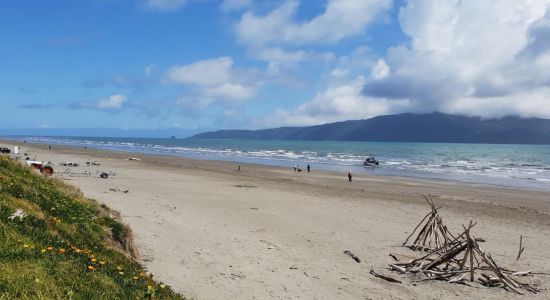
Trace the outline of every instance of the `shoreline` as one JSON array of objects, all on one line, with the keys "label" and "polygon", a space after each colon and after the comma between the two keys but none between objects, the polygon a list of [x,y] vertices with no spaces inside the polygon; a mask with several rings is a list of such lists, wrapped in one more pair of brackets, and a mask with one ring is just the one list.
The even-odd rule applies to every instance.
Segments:
[{"label": "shoreline", "polygon": [[[550,227],[550,194],[541,191],[473,185],[465,183],[371,175],[355,175],[352,183],[348,183],[344,173],[320,171],[295,173],[291,169],[241,163],[241,171],[237,172],[237,163],[182,158],[59,146],[50,150],[44,145],[1,140],[0,144],[21,145],[42,159],[52,161],[57,170],[59,161],[101,161],[101,167],[80,166],[73,171],[100,170],[117,172],[116,176],[105,179],[60,174],[56,175],[81,189],[86,196],[108,205],[121,213],[123,219],[132,229],[145,266],[159,278],[187,296],[203,299],[236,298],[335,298],[362,299],[365,295],[377,299],[392,297],[397,299],[430,298],[436,293],[442,299],[467,298],[501,299],[516,297],[500,288],[486,288],[477,284],[471,287],[436,282],[416,283],[386,270],[389,252],[417,255],[399,246],[429,208],[418,194],[431,194],[442,209],[441,214],[451,230],[456,231],[470,220],[479,221],[474,231],[476,236],[488,239],[483,246],[502,264],[518,270],[534,269],[538,272],[550,272],[550,241],[547,237]],[[404,284],[393,285],[368,275],[370,266],[385,274],[403,279]],[[543,299],[549,296],[550,283],[548,277],[531,278],[545,290],[531,298]],[[527,248],[519,263],[515,261],[520,234]],[[341,253],[348,249],[365,261],[359,264]],[[128,156],[138,157],[142,161],[127,161]]]},{"label": "shoreline", "polygon": [[[501,188],[508,189],[545,192],[550,192],[550,187],[541,186],[536,180],[530,183],[517,183],[513,185],[509,185],[514,179],[509,179],[497,181],[493,178],[488,179],[478,174],[470,175],[471,179],[464,179],[469,176],[456,177],[454,178],[450,177],[446,178],[445,174],[429,173],[418,171],[403,170],[399,171],[388,169],[383,170],[379,169],[367,170],[363,167],[354,165],[348,166],[353,173],[361,176],[365,176],[397,178],[399,180],[413,180],[436,182],[443,182],[470,185],[474,187]],[[209,158],[207,157],[197,157],[165,153],[141,152],[134,151],[130,149],[115,149],[104,147],[90,146],[90,150],[124,153],[136,155],[159,157],[182,158],[180,159],[199,161],[208,161],[226,164],[226,163],[233,164],[253,165],[258,167],[287,169],[292,167],[296,162],[290,161],[286,161],[289,165],[284,167],[283,162],[267,160],[263,163],[261,159],[244,158],[230,159],[225,159],[218,157]],[[80,149],[80,146],[58,143],[50,144],[32,141],[24,143],[20,140],[13,140],[8,137],[0,137],[0,142],[4,141],[13,143],[41,145],[45,146],[54,145],[58,148]],[[314,171],[338,174],[347,173],[345,166],[338,166],[343,169],[338,171],[338,167],[326,167]],[[316,162],[317,166],[330,166],[328,164]]]}]

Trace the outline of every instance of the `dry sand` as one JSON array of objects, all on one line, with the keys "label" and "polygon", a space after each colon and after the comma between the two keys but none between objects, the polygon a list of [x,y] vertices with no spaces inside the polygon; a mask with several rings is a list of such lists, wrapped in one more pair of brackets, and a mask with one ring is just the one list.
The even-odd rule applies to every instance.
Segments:
[{"label": "dry sand", "polygon": [[[481,186],[463,183],[377,176],[355,176],[352,184],[347,182],[346,174],[331,172],[294,173],[291,169],[242,164],[239,174],[235,163],[196,160],[54,146],[50,151],[47,146],[0,141],[0,146],[19,145],[33,157],[53,162],[57,171],[64,171],[56,164],[61,161],[99,161],[102,166],[70,168],[74,172],[103,170],[117,172],[116,176],[108,178],[55,175],[80,188],[86,195],[119,211],[123,219],[132,229],[144,264],[158,279],[167,283],[186,296],[201,299],[462,299],[498,299],[519,297],[500,288],[486,288],[474,282],[471,287],[440,282],[414,281],[386,270],[390,253],[414,254],[400,244],[429,209],[417,193],[431,194],[443,208],[440,212],[452,231],[460,231],[460,226],[472,220],[480,222],[473,231],[475,236],[488,240],[480,245],[502,265],[519,270],[531,270],[550,273],[550,193],[538,191]],[[550,276],[541,275],[527,279],[544,290],[530,299],[550,299]],[[403,279],[403,284],[388,283],[369,274],[371,266],[380,273]],[[520,234],[524,237],[525,250],[519,262],[515,262]],[[363,260],[359,264],[343,253],[347,249]],[[142,161],[127,161],[127,157],[139,157]],[[130,191],[125,194],[117,189]]]}]

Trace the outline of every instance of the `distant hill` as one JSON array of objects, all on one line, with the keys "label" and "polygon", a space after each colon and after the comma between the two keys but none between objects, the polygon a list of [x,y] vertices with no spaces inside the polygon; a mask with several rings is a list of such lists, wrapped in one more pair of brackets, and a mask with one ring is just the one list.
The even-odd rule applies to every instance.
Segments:
[{"label": "distant hill", "polygon": [[271,129],[255,130],[223,130],[196,134],[192,138],[207,139],[251,139],[274,140],[304,140],[327,141],[370,141],[393,142],[427,142],[450,143],[491,143],[514,144],[550,144],[550,120],[538,118],[505,117],[496,119],[483,119],[476,117],[469,117],[439,113],[421,114],[403,113],[405,114],[378,116],[370,119],[346,121],[306,127],[283,127]]}]

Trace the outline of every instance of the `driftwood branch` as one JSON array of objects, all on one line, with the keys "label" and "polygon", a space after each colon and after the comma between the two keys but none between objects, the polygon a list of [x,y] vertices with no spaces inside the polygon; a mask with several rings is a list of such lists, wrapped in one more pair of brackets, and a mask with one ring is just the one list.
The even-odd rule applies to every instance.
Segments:
[{"label": "driftwood branch", "polygon": [[402,283],[402,282],[394,278],[387,276],[376,273],[372,267],[369,273],[378,278],[380,278],[390,282],[398,283]]},{"label": "driftwood branch", "polygon": [[518,261],[525,248],[522,245],[522,235],[520,235],[519,251],[517,256],[516,261]]},{"label": "driftwood branch", "polygon": [[355,254],[350,251],[347,250],[343,252],[345,254],[349,256],[353,259],[358,263],[361,263],[361,259],[355,255]]}]

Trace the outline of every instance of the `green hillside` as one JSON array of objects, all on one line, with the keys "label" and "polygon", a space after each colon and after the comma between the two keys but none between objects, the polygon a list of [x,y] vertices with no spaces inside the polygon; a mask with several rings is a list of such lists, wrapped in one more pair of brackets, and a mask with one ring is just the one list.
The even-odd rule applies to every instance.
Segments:
[{"label": "green hillside", "polygon": [[0,299],[27,298],[126,299],[146,298],[167,299],[182,299],[183,297],[161,283],[154,280],[132,257],[134,252],[129,229],[118,221],[115,213],[91,200],[84,198],[80,191],[55,179],[45,177],[4,157],[0,157]]}]

